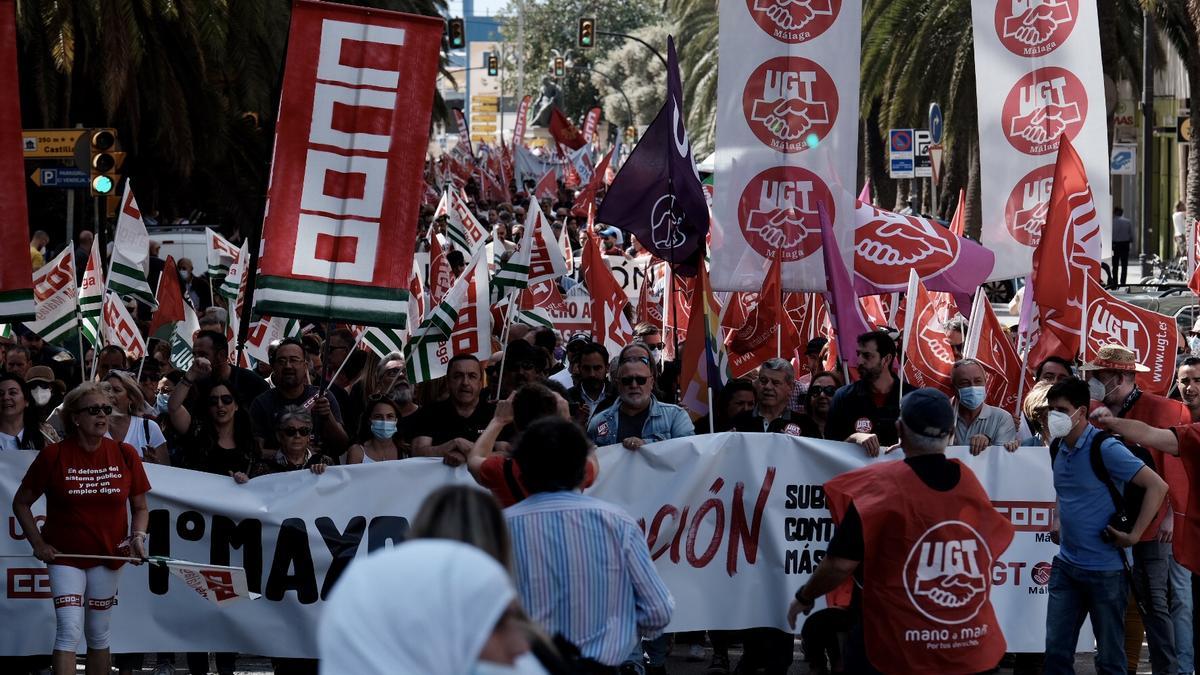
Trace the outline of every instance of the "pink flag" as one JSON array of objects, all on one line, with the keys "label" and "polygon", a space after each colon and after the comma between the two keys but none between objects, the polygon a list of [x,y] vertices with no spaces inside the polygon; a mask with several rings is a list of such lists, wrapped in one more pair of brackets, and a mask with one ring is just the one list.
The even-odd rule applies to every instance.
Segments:
[{"label": "pink flag", "polygon": [[873,330],[862,315],[860,306],[855,295],[849,272],[844,265],[828,214],[824,202],[818,202],[822,241],[826,244],[822,248],[828,288],[827,298],[828,304],[833,313],[833,322],[839,337],[838,344],[840,358],[849,366],[857,366],[857,336]]}]

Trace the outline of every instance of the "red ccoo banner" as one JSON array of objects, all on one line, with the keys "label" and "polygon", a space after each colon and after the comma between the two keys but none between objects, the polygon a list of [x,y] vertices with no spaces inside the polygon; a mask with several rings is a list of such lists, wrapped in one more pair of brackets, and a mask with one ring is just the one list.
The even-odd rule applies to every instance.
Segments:
[{"label": "red ccoo banner", "polygon": [[414,252],[415,224],[422,197],[422,174],[443,22],[439,19],[304,0],[294,3],[266,217],[255,302],[258,313],[283,317],[305,317],[372,325],[405,326],[408,303],[408,283]]}]

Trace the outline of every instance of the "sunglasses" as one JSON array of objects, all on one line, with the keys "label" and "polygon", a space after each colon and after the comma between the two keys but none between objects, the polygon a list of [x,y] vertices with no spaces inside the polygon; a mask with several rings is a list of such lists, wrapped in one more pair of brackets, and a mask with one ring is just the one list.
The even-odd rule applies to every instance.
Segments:
[{"label": "sunglasses", "polygon": [[97,405],[83,408],[78,411],[94,417],[105,416],[111,415],[113,411],[113,407],[110,405]]},{"label": "sunglasses", "polygon": [[635,384],[640,386],[644,385],[648,382],[649,378],[645,376],[628,376],[620,378],[619,382],[625,386],[630,386]]},{"label": "sunglasses", "polygon": [[305,436],[310,436],[312,432],[311,427],[286,427],[281,429],[282,434],[287,437]]},{"label": "sunglasses", "polygon": [[827,397],[833,397],[837,390],[837,387],[833,385],[826,385],[824,386],[820,386],[810,387],[809,390],[810,395],[822,394]]},{"label": "sunglasses", "polygon": [[645,357],[638,356],[636,357],[628,356],[620,359],[619,363],[622,364],[634,362],[643,364],[649,366],[650,362],[649,358]]},{"label": "sunglasses", "polygon": [[214,396],[209,396],[208,402],[211,407],[219,404],[224,405],[231,405],[234,401],[234,396],[227,394],[226,395]]}]

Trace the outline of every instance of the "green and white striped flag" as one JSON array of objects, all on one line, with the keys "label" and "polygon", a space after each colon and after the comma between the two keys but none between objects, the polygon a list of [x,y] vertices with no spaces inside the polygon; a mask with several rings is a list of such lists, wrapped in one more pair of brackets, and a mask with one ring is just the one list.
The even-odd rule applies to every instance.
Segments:
[{"label": "green and white striped flag", "polygon": [[231,262],[239,255],[239,249],[219,234],[211,229],[205,228],[207,251],[207,271],[210,282],[219,285],[228,273]]},{"label": "green and white striped flag", "polygon": [[394,352],[403,352],[405,341],[404,331],[399,329],[379,327],[367,327],[361,340],[381,359]]},{"label": "green and white striped flag", "polygon": [[148,284],[145,266],[149,253],[149,238],[140,212],[135,201],[130,181],[126,179],[126,186],[119,212],[110,267],[108,291],[123,295],[129,295],[153,309],[157,309],[157,301],[153,290]]},{"label": "green and white striped flag", "polygon": [[68,246],[54,259],[34,272],[33,277],[36,305],[36,320],[24,324],[34,333],[47,342],[53,343],[57,340],[77,327],[78,321],[76,312],[78,295],[75,279],[74,249]]},{"label": "green and white striped flag", "polygon": [[10,324],[0,324],[0,338],[12,340],[13,336],[13,332]]},{"label": "green and white striped flag", "polygon": [[510,288],[523,289],[529,286],[530,264],[534,242],[534,236],[538,223],[538,216],[541,212],[536,200],[530,200],[522,237],[516,249],[510,256],[508,260],[500,263],[492,280],[492,285],[501,289]]},{"label": "green and white striped flag", "polygon": [[239,292],[244,282],[249,260],[249,241],[247,240],[233,259],[222,282],[217,290],[218,295],[236,303],[238,298]]},{"label": "green and white striped flag", "polygon": [[104,280],[101,268],[99,241],[98,236],[94,240],[79,290],[79,305],[81,316],[81,330],[85,339],[96,348],[101,347],[100,336],[100,325],[103,302]]},{"label": "green and white striped flag", "polygon": [[486,247],[480,247],[470,260],[466,268],[440,302],[429,309],[420,324],[412,329],[409,342],[405,347],[406,364],[410,382],[414,384],[440,377],[433,361],[438,344],[449,341],[462,308],[466,305],[469,288],[477,282],[477,269],[486,264]]},{"label": "green and white striped flag", "polygon": [[476,218],[471,211],[464,195],[460,190],[451,188],[446,191],[443,196],[443,205],[439,203],[439,210],[444,208],[447,218],[446,235],[456,248],[464,253],[464,257],[471,257],[480,248],[486,245],[489,232]]},{"label": "green and white striped flag", "polygon": [[195,311],[188,302],[183,302],[184,320],[176,323],[169,339],[171,364],[177,369],[185,371],[191,367],[194,357],[192,349],[192,337],[199,329],[198,317]]}]

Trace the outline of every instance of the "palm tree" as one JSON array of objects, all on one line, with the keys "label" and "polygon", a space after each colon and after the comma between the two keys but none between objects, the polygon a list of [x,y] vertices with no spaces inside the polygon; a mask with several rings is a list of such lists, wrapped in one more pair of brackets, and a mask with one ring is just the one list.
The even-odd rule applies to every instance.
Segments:
[{"label": "palm tree", "polygon": [[672,32],[678,36],[687,36],[676,43],[683,82],[688,134],[696,156],[703,157],[711,153],[715,147],[717,86],[718,24],[717,0],[664,0],[664,11],[672,25]]}]

